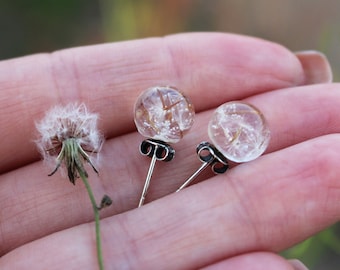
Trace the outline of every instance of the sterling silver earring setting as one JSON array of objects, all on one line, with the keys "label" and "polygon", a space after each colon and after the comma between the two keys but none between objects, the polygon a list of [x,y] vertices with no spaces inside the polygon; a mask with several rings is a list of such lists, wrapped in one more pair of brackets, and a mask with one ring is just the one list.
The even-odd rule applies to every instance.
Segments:
[{"label": "sterling silver earring setting", "polygon": [[[255,107],[249,104],[236,101],[225,103],[216,109],[211,118],[208,125],[208,135],[212,143],[203,141],[196,148],[197,154],[202,164],[177,190],[177,192],[188,186],[204,169],[210,166],[215,174],[221,174],[226,172],[229,167],[228,161],[239,163],[251,161],[259,157],[266,149],[270,140],[270,132],[263,114]],[[139,201],[138,208],[144,204],[154,169],[157,160],[166,162],[171,161],[174,157],[175,151],[170,144],[177,143],[192,126],[194,122],[195,113],[193,104],[180,92],[176,88],[168,86],[156,86],[147,89],[139,96],[135,104],[134,111],[134,118],[135,124],[139,133],[146,138],[140,145],[140,153],[151,158],[142,193]]]},{"label": "sterling silver earring setting", "polygon": [[[213,144],[207,142],[203,142],[198,145],[196,151],[199,158],[203,163],[177,190],[176,193],[187,186],[210,164],[214,173],[219,174],[226,172],[228,168],[228,160],[239,163],[253,160],[259,157],[266,149],[270,140],[270,132],[263,114],[255,107],[249,104],[241,102],[229,102],[222,105],[216,109],[208,125],[208,134]],[[202,154],[204,151],[206,154]]]},{"label": "sterling silver earring setting", "polygon": [[170,143],[177,143],[192,126],[194,122],[194,117],[195,113],[193,104],[180,92],[176,88],[168,86],[155,86],[147,89],[139,96],[135,104],[134,111],[134,119],[138,132],[147,139],[142,142],[140,146],[140,153],[151,158],[150,164],[141,196],[137,207],[141,207],[144,203],[151,179],[155,164],[157,160],[166,162],[171,161],[174,157],[175,151],[170,145]]}]

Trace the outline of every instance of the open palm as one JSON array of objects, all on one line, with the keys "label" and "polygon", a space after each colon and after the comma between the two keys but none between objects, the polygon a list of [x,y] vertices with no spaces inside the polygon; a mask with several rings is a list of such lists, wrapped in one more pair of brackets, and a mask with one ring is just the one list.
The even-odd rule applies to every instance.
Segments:
[{"label": "open palm", "polygon": [[[81,180],[74,186],[58,173],[50,177],[35,148],[34,141],[36,134],[34,123],[42,118],[45,111],[54,105],[72,102],[84,102],[90,110],[100,114],[100,128],[107,138],[100,154],[99,177],[88,168],[90,183],[98,201],[105,192],[113,199],[113,205],[102,211],[101,228],[105,269],[259,269],[293,269],[291,265],[275,253],[289,247],[338,221],[340,214],[340,121],[340,86],[333,84],[311,84],[327,81],[327,63],[317,60],[312,68],[303,54],[297,56],[279,45],[257,39],[226,34],[198,33],[69,49],[49,54],[36,55],[0,62],[0,121],[1,131],[0,152],[0,269],[97,269],[97,262],[92,208]],[[207,169],[193,185],[177,193],[173,193],[200,164],[195,154],[196,145],[207,139],[207,124],[214,108],[230,100],[244,100],[258,107],[267,119],[272,139],[265,154],[252,162],[232,166],[225,174],[216,176]],[[133,104],[142,90],[155,85],[173,85],[180,89],[194,104],[196,111],[195,124],[189,133],[178,143],[173,145],[177,156],[169,163],[157,162],[145,206],[136,209],[150,160],[139,154],[138,148],[143,138],[136,130],[133,120]]]}]

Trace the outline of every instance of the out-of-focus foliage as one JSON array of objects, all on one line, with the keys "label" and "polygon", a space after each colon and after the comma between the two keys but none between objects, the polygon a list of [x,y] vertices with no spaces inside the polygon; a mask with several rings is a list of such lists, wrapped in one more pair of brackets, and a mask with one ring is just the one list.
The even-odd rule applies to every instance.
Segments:
[{"label": "out-of-focus foliage", "polygon": [[319,0],[270,0],[188,0],[161,0],[101,0],[103,18],[104,32],[106,39],[112,41],[153,36],[160,36],[176,32],[191,31],[217,31],[238,33],[255,36],[271,40],[282,44],[294,51],[314,49],[324,52],[329,58],[334,70],[335,80],[340,80],[340,55],[338,51],[340,47],[340,18],[339,14],[340,6],[340,1],[334,0],[323,1]]},{"label": "out-of-focus foliage", "polygon": [[101,29],[102,27],[98,3],[88,0],[31,0],[27,1],[17,0],[0,0],[0,59],[10,58],[38,52],[50,51],[62,48],[104,41]]},{"label": "out-of-focus foliage", "polygon": [[336,224],[330,228],[321,232],[315,236],[310,238],[303,242],[283,252],[282,255],[288,258],[297,258],[304,262],[311,270],[338,270],[340,267],[340,224]]},{"label": "out-of-focus foliage", "polygon": [[340,1],[336,0],[284,0],[190,0],[53,0],[1,0],[0,5],[0,59],[4,59],[36,52],[57,50],[61,48],[105,42],[164,35],[178,32],[191,31],[214,31],[231,32],[255,36],[271,40],[282,44],[294,51],[313,49],[320,50],[328,56],[333,68],[335,81],[340,81],[340,55],[338,51],[340,44],[340,18],[339,14],[340,6]]},{"label": "out-of-focus foliage", "polygon": [[[322,51],[328,56],[333,68],[335,81],[340,81],[340,15],[340,1],[336,0],[270,0],[146,0],[23,0],[1,0],[0,5],[0,59],[10,58],[38,52],[47,52],[68,47],[154,36],[160,36],[178,32],[193,31],[216,31],[237,33],[255,36],[283,44],[291,50],[295,51],[313,49]],[[340,269],[340,224],[329,229],[282,253],[288,258],[299,258],[313,270],[331,270]]]}]

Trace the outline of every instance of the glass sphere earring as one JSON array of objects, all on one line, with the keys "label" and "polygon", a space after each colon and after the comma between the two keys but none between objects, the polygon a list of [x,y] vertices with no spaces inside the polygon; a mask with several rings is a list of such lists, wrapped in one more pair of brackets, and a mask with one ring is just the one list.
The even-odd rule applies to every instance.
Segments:
[{"label": "glass sphere earring", "polygon": [[138,132],[143,136],[148,138],[141,143],[140,148],[141,154],[151,157],[151,161],[138,207],[141,207],[144,203],[156,161],[158,160],[167,162],[173,159],[175,151],[168,143],[177,143],[183,136],[193,125],[195,112],[193,104],[181,93],[175,87],[163,86],[156,86],[145,90],[138,98],[135,104],[134,111],[134,119]]},{"label": "glass sphere earring", "polygon": [[222,105],[216,109],[208,125],[208,134],[213,144],[207,142],[203,142],[198,145],[196,151],[199,158],[203,163],[196,172],[192,174],[176,192],[180,191],[187,186],[210,164],[214,173],[219,174],[226,172],[228,168],[228,160],[239,163],[253,160],[260,156],[266,149],[270,140],[270,132],[263,115],[255,106],[240,102],[229,102]]}]

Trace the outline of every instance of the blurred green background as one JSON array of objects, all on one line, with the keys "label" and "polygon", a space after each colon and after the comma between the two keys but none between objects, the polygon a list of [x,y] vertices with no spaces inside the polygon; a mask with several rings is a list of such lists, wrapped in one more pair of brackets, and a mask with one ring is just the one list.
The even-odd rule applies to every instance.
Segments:
[{"label": "blurred green background", "polygon": [[334,0],[165,0],[0,0],[0,59],[4,59],[39,52],[48,52],[62,48],[98,43],[154,36],[159,36],[177,32],[192,31],[218,31],[238,33],[260,37],[280,43],[294,51],[313,49],[320,50],[328,56],[333,68],[335,81],[340,81],[340,55],[338,51],[340,44],[340,0]]},{"label": "blurred green background", "polygon": [[[340,1],[334,0],[202,0],[79,0],[0,0],[0,60],[41,52],[48,52],[69,47],[155,36],[187,31],[217,31],[238,33],[255,36],[281,43],[292,51],[309,50],[319,50],[326,54],[333,68],[335,82],[340,80],[340,56],[339,52],[340,44]],[[300,258],[311,270],[340,270],[340,225],[335,226],[282,253],[288,258]]]}]

